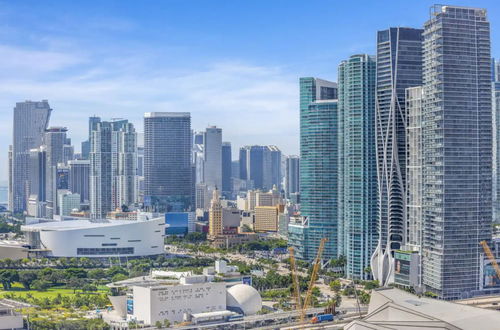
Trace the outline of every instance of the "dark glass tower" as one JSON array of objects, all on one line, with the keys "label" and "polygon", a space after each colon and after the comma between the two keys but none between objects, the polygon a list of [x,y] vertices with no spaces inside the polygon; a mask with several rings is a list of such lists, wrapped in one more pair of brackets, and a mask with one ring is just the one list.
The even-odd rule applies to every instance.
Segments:
[{"label": "dark glass tower", "polygon": [[392,281],[394,272],[393,267],[394,263],[393,256],[394,251],[400,249],[405,242],[406,184],[406,145],[407,111],[405,107],[405,89],[409,87],[420,86],[422,82],[422,30],[418,29],[397,27],[379,31],[377,35],[376,95],[376,147],[379,215],[378,224],[379,242],[371,260],[373,275],[383,286]]},{"label": "dark glass tower", "polygon": [[193,187],[194,171],[191,164],[191,154],[192,146],[190,113],[178,112],[154,112],[144,114],[144,162],[145,186],[144,201],[145,207],[157,212],[178,211],[190,211],[193,207]]}]

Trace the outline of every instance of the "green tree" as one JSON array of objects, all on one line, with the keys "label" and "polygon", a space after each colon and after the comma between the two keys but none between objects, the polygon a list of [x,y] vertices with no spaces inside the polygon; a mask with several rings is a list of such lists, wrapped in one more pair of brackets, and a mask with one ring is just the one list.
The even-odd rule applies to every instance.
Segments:
[{"label": "green tree", "polygon": [[31,286],[34,290],[40,291],[44,291],[46,290],[50,287],[50,283],[48,281],[42,280],[34,280]]},{"label": "green tree", "polygon": [[8,269],[4,269],[0,270],[0,281],[2,284],[4,288],[4,290],[9,290],[11,287],[13,282],[15,282],[19,280],[19,274],[16,270]]},{"label": "green tree", "polygon": [[331,290],[337,293],[340,291],[342,286],[340,280],[337,279],[330,282],[329,287],[330,285]]},{"label": "green tree", "polygon": [[158,321],[156,321],[155,324],[156,328],[161,329],[162,327],[162,322]]},{"label": "green tree", "polygon": [[170,321],[167,319],[165,319],[163,323],[164,325],[164,327],[169,328],[170,326]]},{"label": "green tree", "polygon": [[25,289],[29,290],[31,285],[38,277],[38,272],[36,271],[29,270],[27,271],[23,271],[19,273],[19,282],[23,285]]},{"label": "green tree", "polygon": [[106,277],[104,270],[99,268],[100,269],[95,269],[91,270],[88,272],[88,276],[89,278],[98,280],[103,278]]},{"label": "green tree", "polygon": [[120,273],[115,275],[112,278],[112,282],[116,282],[124,280],[128,278],[126,275]]}]

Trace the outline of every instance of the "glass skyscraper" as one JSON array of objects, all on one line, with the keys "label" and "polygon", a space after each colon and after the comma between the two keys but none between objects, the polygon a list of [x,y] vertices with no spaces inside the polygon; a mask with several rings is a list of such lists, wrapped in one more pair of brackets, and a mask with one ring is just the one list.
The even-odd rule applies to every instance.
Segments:
[{"label": "glass skyscraper", "polygon": [[393,281],[394,251],[398,250],[405,243],[406,183],[406,137],[407,115],[405,105],[405,89],[409,87],[421,86],[422,82],[422,29],[397,27],[377,32],[376,96],[376,148],[378,191],[378,228],[379,240],[371,261],[374,278],[384,285]]},{"label": "glass skyscraper", "polygon": [[377,243],[377,178],[375,148],[375,57],[367,55],[354,55],[339,64],[338,77],[338,91],[339,153],[343,157],[339,157],[339,233],[339,254],[346,256],[346,275],[350,278],[367,279],[369,275],[364,270],[370,266],[370,259]]},{"label": "glass skyscraper", "polygon": [[423,282],[427,290],[434,291],[441,299],[456,299],[468,297],[479,289],[480,256],[483,251],[478,242],[491,239],[492,207],[492,124],[490,28],[485,9],[437,5],[431,8],[431,17],[425,24],[423,52],[423,85],[424,99],[422,129],[423,139]]},{"label": "glass skyscraper", "polygon": [[194,207],[194,173],[191,160],[192,141],[191,132],[191,117],[189,112],[154,112],[144,114],[144,166],[145,184],[144,201],[145,207],[157,212],[188,211]]},{"label": "glass skyscraper", "polygon": [[337,201],[338,197],[337,185],[338,181],[338,122],[337,83],[309,77],[300,79],[300,183],[302,224],[289,224],[289,244],[295,248],[297,257],[306,260],[313,260],[316,255],[321,239],[328,238],[322,258],[326,260],[338,257],[338,225]]},{"label": "glass skyscraper", "polygon": [[10,184],[11,198],[10,196],[9,206],[13,212],[22,212],[27,210],[27,201],[29,196],[27,196],[28,186],[30,158],[29,157],[31,149],[37,148],[42,145],[45,132],[48,126],[50,115],[52,111],[46,99],[39,102],[33,101],[18,102],[14,108],[13,131],[12,164],[10,174],[11,175]]}]

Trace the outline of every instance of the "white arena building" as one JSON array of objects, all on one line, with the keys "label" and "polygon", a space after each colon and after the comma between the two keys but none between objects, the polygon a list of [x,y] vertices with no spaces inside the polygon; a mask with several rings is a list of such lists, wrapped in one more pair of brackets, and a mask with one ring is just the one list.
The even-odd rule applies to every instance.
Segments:
[{"label": "white arena building", "polygon": [[45,250],[48,257],[132,257],[158,255],[164,252],[165,221],[163,217],[144,221],[134,220],[77,220],[33,223],[20,227],[26,235],[31,249]]}]

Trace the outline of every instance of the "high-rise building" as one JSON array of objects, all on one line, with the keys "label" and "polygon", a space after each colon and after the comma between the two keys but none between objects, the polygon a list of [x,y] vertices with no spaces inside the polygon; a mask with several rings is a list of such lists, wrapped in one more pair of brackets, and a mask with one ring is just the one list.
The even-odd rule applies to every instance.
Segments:
[{"label": "high-rise building", "polygon": [[126,120],[121,119],[108,122],[97,122],[93,127],[91,134],[91,142],[90,163],[91,167],[90,176],[90,196],[91,216],[105,217],[107,213],[123,206],[129,207],[137,201],[137,137],[134,126]]},{"label": "high-rise building", "polygon": [[256,146],[245,146],[240,149],[240,157],[239,161],[240,171],[240,178],[243,180],[252,181],[254,189],[270,190],[275,184],[279,189],[281,186],[281,151],[275,146]]},{"label": "high-rise building", "polygon": [[423,115],[422,126],[423,148],[423,245],[422,249],[423,283],[428,290],[433,292],[443,299],[457,299],[468,297],[479,289],[480,258],[483,251],[479,243],[483,240],[491,240],[492,231],[492,125],[490,27],[485,9],[436,5],[431,8],[430,19],[424,24],[423,63]]},{"label": "high-rise building", "polygon": [[322,258],[326,260],[338,257],[338,215],[337,211],[338,192],[337,188],[339,159],[338,150],[338,104],[336,99],[329,99],[337,96],[337,83],[309,77],[300,79],[300,182],[302,223],[289,224],[289,244],[295,248],[297,257],[306,260],[313,260],[318,250],[321,239],[328,238]]},{"label": "high-rise building", "polygon": [[91,218],[98,219],[105,218],[108,212],[113,211],[112,202],[112,141],[112,126],[110,122],[98,122],[91,132],[90,143],[91,147],[89,156],[90,160],[90,208]]},{"label": "high-rise building", "polygon": [[30,150],[42,146],[45,131],[48,126],[50,115],[52,110],[49,105],[47,99],[39,102],[28,101],[16,103],[14,110],[13,131],[12,162],[12,201],[11,210],[15,212],[24,212],[27,208],[27,181],[29,177],[29,154]]},{"label": "high-rise building", "polygon": [[9,211],[14,209],[13,183],[13,149],[12,145],[9,145],[8,154],[8,207]]},{"label": "high-rise building", "polygon": [[68,162],[69,170],[69,190],[75,194],[79,194],[81,199],[80,202],[83,203],[89,203],[89,195],[90,177],[89,179],[90,171],[90,160],[74,160]]},{"label": "high-rise building", "polygon": [[91,116],[93,117],[89,117],[88,128],[88,140],[82,142],[81,147],[81,155],[82,159],[89,159],[89,156],[91,147],[90,145],[91,133],[97,123],[101,121],[101,118],[96,116]]},{"label": "high-rise building", "polygon": [[46,161],[47,159],[44,145],[30,150],[30,161],[28,190],[29,188],[28,214],[32,216],[43,217],[45,216],[45,210],[44,210],[46,198]]},{"label": "high-rise building", "polygon": [[221,203],[218,189],[214,189],[213,192],[212,200],[211,200],[209,212],[209,233],[208,233],[210,237],[214,238],[223,234],[223,223],[222,216],[223,208]]},{"label": "high-rise building", "polygon": [[51,127],[46,130],[44,137],[44,144],[46,152],[46,193],[45,195],[47,204],[46,217],[51,218],[57,213],[57,192],[58,188],[57,184],[58,180],[57,169],[58,171],[58,165],[64,161],[64,146],[67,140],[67,128],[63,127]]},{"label": "high-rise building", "polygon": [[378,196],[378,243],[375,251],[371,259],[371,266],[374,277],[382,285],[392,282],[394,277],[394,251],[399,249],[405,244],[406,182],[406,132],[407,112],[405,106],[405,89],[409,87],[421,86],[422,82],[422,29],[397,27],[377,32],[376,89],[376,145]]},{"label": "high-rise building", "polygon": [[145,158],[144,164],[145,176],[145,191],[144,202],[145,206],[159,212],[168,211],[180,211],[191,210],[193,206],[194,186],[194,172],[191,161],[192,142],[191,137],[191,118],[189,113],[173,112],[153,112],[146,113],[144,118]]},{"label": "high-rise building", "polygon": [[209,126],[203,134],[204,150],[204,182],[210,191],[212,191],[216,188],[220,191],[222,187],[222,129],[215,126]]},{"label": "high-rise building", "polygon": [[423,90],[421,86],[406,88],[406,106],[408,118],[407,135],[407,155],[406,159],[407,163],[406,169],[407,177],[407,229],[408,237],[406,245],[409,250],[421,252],[423,220],[422,219],[422,190],[423,184],[422,179],[423,155],[422,132],[422,116]]},{"label": "high-rise building", "polygon": [[291,194],[299,192],[299,175],[300,157],[292,155],[287,157],[286,156],[285,167],[285,193],[287,198],[290,198]]},{"label": "high-rise building", "polygon": [[58,200],[59,214],[62,216],[68,216],[70,215],[72,211],[76,209],[78,211],[80,208],[80,202],[81,198],[79,194],[77,193],[72,193],[68,190],[61,190],[59,191],[58,192]]},{"label": "high-rise building", "polygon": [[492,60],[492,106],[493,128],[492,134],[493,136],[493,180],[492,184],[493,190],[493,221],[496,223],[500,223],[500,147],[499,149],[500,143],[500,61]]},{"label": "high-rise building", "polygon": [[339,191],[338,195],[339,215],[339,255],[346,256],[346,274],[348,278],[367,279],[370,275],[365,270],[370,264],[370,258],[374,251],[377,241],[377,181],[375,139],[375,78],[376,62],[374,56],[363,54],[352,56],[339,64],[338,75],[338,89],[339,155]]},{"label": "high-rise building", "polygon": [[232,172],[232,151],[230,142],[223,142],[222,145],[222,186],[221,191],[222,189],[222,194],[226,197],[230,196],[232,192],[231,182]]},{"label": "high-rise building", "polygon": [[116,185],[116,196],[115,209],[124,206],[129,206],[137,202],[137,134],[132,123],[125,123],[119,130],[114,132],[117,146],[117,162]]}]

